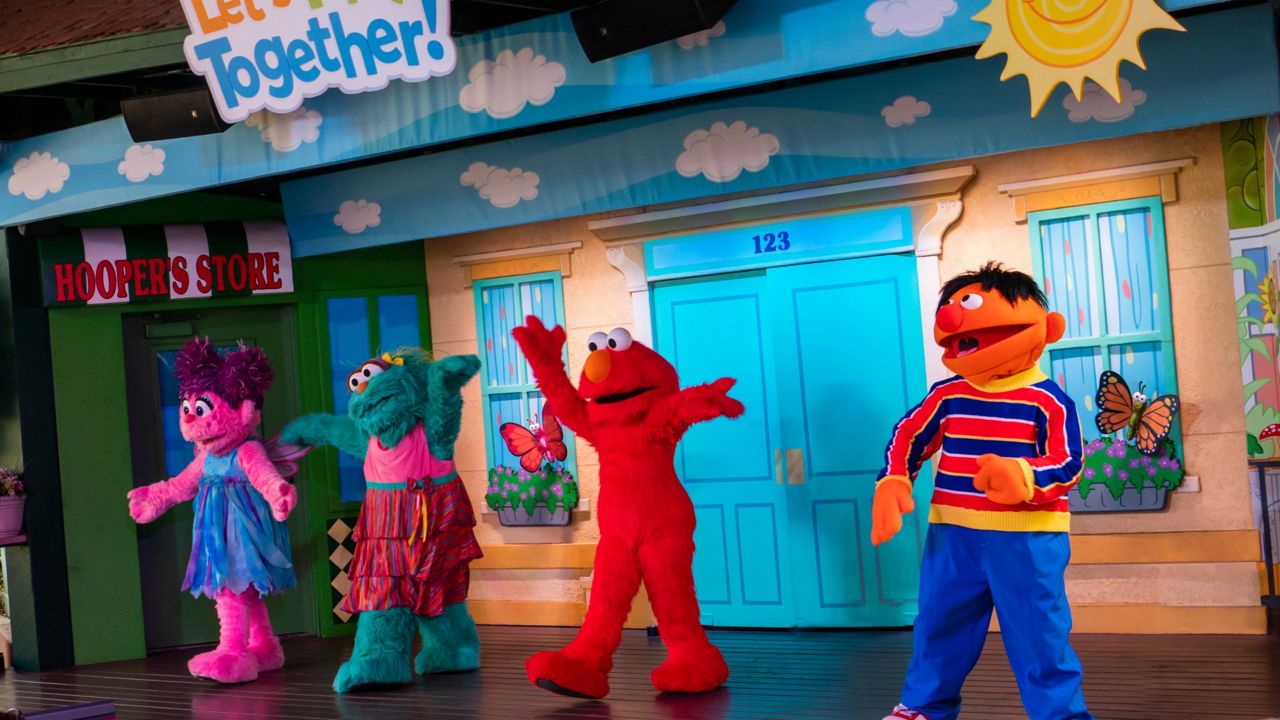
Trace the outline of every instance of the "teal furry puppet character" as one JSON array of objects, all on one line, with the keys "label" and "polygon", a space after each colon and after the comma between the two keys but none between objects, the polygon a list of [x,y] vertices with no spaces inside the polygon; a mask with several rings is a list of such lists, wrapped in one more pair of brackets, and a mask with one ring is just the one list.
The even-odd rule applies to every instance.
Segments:
[{"label": "teal furry puppet character", "polygon": [[[469,562],[482,556],[474,534],[475,518],[467,493],[453,465],[454,446],[461,424],[462,388],[479,370],[481,361],[473,355],[447,357],[433,363],[421,349],[402,349],[365,362],[347,378],[351,394],[347,415],[309,415],[293,421],[282,432],[283,441],[305,445],[329,445],[364,460],[366,493],[354,533],[355,552],[347,571],[352,586],[339,608],[359,616],[352,657],[339,669],[332,686],[340,693],[368,686],[406,684],[417,674],[474,670],[479,667],[479,638],[465,602],[469,584]],[[415,623],[424,643],[410,668]]]}]

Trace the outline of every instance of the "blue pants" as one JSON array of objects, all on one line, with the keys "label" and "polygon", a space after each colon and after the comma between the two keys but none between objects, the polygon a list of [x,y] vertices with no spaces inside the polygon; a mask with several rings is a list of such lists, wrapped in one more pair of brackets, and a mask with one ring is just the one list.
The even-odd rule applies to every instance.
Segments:
[{"label": "blue pants", "polygon": [[902,704],[935,720],[954,720],[960,712],[962,685],[981,655],[994,608],[998,614],[1003,642],[1030,720],[1093,720],[1083,701],[1081,664],[1069,644],[1071,616],[1065,593],[1064,574],[1071,552],[1067,533],[985,531],[944,524],[931,524],[922,563],[918,614],[914,629],[914,651],[902,696]]}]

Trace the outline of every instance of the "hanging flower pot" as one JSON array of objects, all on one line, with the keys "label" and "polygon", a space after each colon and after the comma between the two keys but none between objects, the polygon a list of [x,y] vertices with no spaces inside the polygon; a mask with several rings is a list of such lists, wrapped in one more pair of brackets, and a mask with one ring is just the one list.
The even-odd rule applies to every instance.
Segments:
[{"label": "hanging flower pot", "polygon": [[22,532],[25,500],[25,487],[20,475],[14,470],[7,468],[0,468],[0,538],[10,537],[18,535]]},{"label": "hanging flower pot", "polygon": [[571,474],[548,463],[535,473],[530,473],[521,468],[498,467],[490,470],[486,500],[489,507],[498,513],[500,521],[504,526],[563,526],[569,524],[572,510],[578,504],[578,485]]}]

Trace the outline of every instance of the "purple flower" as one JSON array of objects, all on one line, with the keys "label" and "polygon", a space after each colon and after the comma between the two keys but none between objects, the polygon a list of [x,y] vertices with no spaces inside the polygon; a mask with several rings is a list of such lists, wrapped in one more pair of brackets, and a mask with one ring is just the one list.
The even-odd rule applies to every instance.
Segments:
[{"label": "purple flower", "polygon": [[518,476],[519,481],[526,482],[530,480],[531,478],[530,474],[522,468],[519,473]]},{"label": "purple flower", "polygon": [[550,496],[550,494],[548,490],[543,488],[542,493],[542,497],[546,498]]},{"label": "purple flower", "polygon": [[1109,464],[1105,464],[1101,467],[1103,467],[1104,475],[1110,478],[1113,474],[1113,467]]},{"label": "purple flower", "polygon": [[1154,466],[1148,465],[1145,469],[1147,476],[1154,478],[1158,471]]},{"label": "purple flower", "polygon": [[1139,461],[1136,457],[1129,460],[1129,468],[1134,469],[1139,468]]},{"label": "purple flower", "polygon": [[522,500],[527,499],[527,492],[521,492],[518,497]]},{"label": "purple flower", "polygon": [[562,497],[564,492],[564,488],[562,482],[557,482],[551,485],[551,491],[558,497]]},{"label": "purple flower", "polygon": [[1120,480],[1128,480],[1128,472],[1125,470],[1121,470],[1118,474]]},{"label": "purple flower", "polygon": [[1096,476],[1096,472],[1094,468],[1090,467],[1086,467],[1083,471],[1083,478],[1091,480]]},{"label": "purple flower", "polygon": [[1169,465],[1169,469],[1174,471],[1178,470],[1180,466],[1178,460],[1174,459],[1175,458],[1170,458]]}]

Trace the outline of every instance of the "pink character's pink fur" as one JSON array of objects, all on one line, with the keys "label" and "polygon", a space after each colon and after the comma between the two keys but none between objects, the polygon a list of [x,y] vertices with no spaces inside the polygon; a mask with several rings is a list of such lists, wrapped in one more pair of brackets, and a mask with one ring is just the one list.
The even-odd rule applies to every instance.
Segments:
[{"label": "pink character's pink fur", "polygon": [[[258,348],[243,347],[223,357],[205,340],[194,340],[180,351],[174,372],[179,379],[182,402],[180,429],[184,438],[196,445],[194,460],[174,478],[134,489],[128,495],[130,515],[139,523],[151,523],[174,505],[196,498],[208,454],[222,457],[238,448],[238,460],[251,485],[265,498],[275,519],[283,522],[296,506],[296,488],[281,476],[263,444],[250,436],[261,420],[259,407],[272,376],[269,363]],[[281,668],[284,663],[283,649],[272,631],[266,607],[258,590],[252,586],[239,594],[224,588],[215,599],[220,625],[220,639],[216,649],[194,656],[187,665],[191,674],[225,683],[239,683],[256,679],[259,672]]]}]

